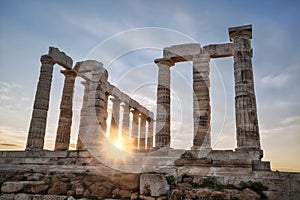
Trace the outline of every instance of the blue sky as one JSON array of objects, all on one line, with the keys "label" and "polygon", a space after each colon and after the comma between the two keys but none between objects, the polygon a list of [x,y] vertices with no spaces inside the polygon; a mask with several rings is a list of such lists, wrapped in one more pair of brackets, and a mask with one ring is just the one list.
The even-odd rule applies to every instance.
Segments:
[{"label": "blue sky", "polygon": [[[299,25],[300,13],[300,3],[296,1],[157,1],[64,1],[0,0],[0,144],[0,149],[23,149],[26,139],[39,72],[40,56],[47,53],[49,46],[54,46],[67,53],[75,62],[90,58],[103,62],[108,69],[110,81],[154,111],[157,69],[152,60],[162,56],[162,48],[170,45],[193,41],[203,45],[229,42],[227,28],[235,26],[249,24],[253,24],[253,39],[252,44],[254,52],[253,64],[262,147],[265,153],[264,160],[271,160],[273,169],[294,170],[300,171],[299,149],[300,143],[300,95],[298,86],[300,85],[300,29]],[[235,141],[233,67],[232,58],[212,59],[211,66],[212,130],[214,149],[235,149]],[[191,145],[191,91],[184,88],[189,88],[191,83],[191,63],[181,63],[172,68],[172,80],[173,98],[172,114],[174,139],[171,145],[189,149]],[[63,81],[63,76],[59,73],[60,67],[55,67],[47,132],[48,147],[52,147],[55,134]],[[82,90],[79,79],[76,83],[74,103],[74,121],[78,120]],[[77,122],[73,124],[73,143],[76,137]],[[120,56],[120,49],[125,50]]]}]

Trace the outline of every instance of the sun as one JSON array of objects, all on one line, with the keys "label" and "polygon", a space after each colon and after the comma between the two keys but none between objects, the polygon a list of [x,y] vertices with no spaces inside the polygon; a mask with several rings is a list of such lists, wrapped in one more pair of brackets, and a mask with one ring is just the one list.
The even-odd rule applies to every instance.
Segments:
[{"label": "sun", "polygon": [[122,147],[122,145],[120,141],[118,141],[114,144],[116,148],[117,147],[119,149],[123,148]]}]

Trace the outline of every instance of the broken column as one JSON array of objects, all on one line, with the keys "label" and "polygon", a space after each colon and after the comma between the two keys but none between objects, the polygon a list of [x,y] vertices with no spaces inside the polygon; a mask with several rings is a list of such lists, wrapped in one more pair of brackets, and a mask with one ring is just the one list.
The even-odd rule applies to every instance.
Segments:
[{"label": "broken column", "polygon": [[112,103],[113,103],[112,108],[111,126],[110,127],[110,138],[113,143],[117,142],[119,138],[119,124],[120,108],[120,104],[121,102],[119,98],[115,97],[111,99]]},{"label": "broken column", "polygon": [[234,67],[235,89],[235,101],[236,125],[237,149],[260,149],[260,140],[258,122],[257,115],[256,100],[254,88],[254,83],[252,65],[252,50],[251,46],[252,32],[252,25],[251,25],[229,28],[229,33],[230,41],[233,41],[234,51]]},{"label": "broken column", "polygon": [[39,81],[37,87],[33,109],[31,121],[27,141],[26,150],[42,150],[44,146],[44,139],[46,130],[47,118],[47,114],[49,106],[49,100],[52,80],[52,76],[53,68],[55,61],[51,57],[47,55],[42,55],[41,60],[42,65],[41,67]]},{"label": "broken column", "polygon": [[194,90],[193,99],[193,107],[194,129],[194,134],[193,145],[192,149],[197,150],[211,149],[210,116],[210,97],[209,93],[210,89],[210,77],[209,79],[210,68],[209,64],[210,60],[210,55],[201,48],[201,53],[193,56],[193,92]]},{"label": "broken column", "polygon": [[81,83],[84,87],[84,92],[83,96],[82,105],[80,116],[80,123],[78,136],[76,149],[79,150],[84,150],[85,148],[82,142],[81,138],[84,133],[86,124],[87,106],[88,97],[89,87],[89,81],[82,81]]},{"label": "broken column", "polygon": [[157,103],[156,124],[156,147],[160,148],[163,147],[170,147],[170,67],[174,65],[174,64],[171,60],[165,59],[156,59],[155,62],[159,68],[158,77],[157,99]]},{"label": "broken column", "polygon": [[61,103],[60,108],[60,114],[59,121],[56,138],[55,146],[55,150],[68,150],[70,142],[71,129],[72,123],[72,116],[73,110],[72,112],[73,100],[74,87],[75,79],[77,74],[75,71],[71,70],[62,70],[61,73],[65,74],[65,78],[63,90]]}]

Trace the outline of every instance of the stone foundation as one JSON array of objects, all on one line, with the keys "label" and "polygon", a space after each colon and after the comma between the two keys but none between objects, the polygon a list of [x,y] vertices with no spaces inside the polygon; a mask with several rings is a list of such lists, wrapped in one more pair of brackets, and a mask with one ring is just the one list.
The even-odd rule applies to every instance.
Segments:
[{"label": "stone foundation", "polygon": [[[188,151],[178,158],[185,151],[179,150],[166,149],[166,151],[154,152],[142,161],[146,160],[144,173],[127,173],[112,169],[102,164],[86,151],[50,151],[0,152],[0,176],[1,192],[0,199],[115,199],[196,199],[203,198],[212,199],[216,198],[223,199],[261,199],[260,194],[248,188],[239,188],[242,181],[246,183],[250,181],[269,187],[262,194],[271,199],[285,199],[290,200],[299,198],[300,192],[300,173],[273,172],[266,168],[264,162],[254,161],[249,162],[245,160],[246,165],[237,162],[230,163],[227,158],[232,161],[237,160],[241,155],[254,158],[260,157],[260,152],[255,152],[213,151],[204,159],[199,156],[199,152],[192,151],[197,157],[186,157]],[[220,159],[216,165],[216,160],[222,158],[223,164]],[[212,179],[216,184],[210,185]],[[184,164],[177,164],[185,160]]]}]

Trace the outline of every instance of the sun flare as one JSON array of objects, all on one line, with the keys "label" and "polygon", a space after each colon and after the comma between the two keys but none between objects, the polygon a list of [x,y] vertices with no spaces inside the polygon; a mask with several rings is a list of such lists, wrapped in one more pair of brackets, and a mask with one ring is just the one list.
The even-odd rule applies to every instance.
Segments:
[{"label": "sun flare", "polygon": [[114,146],[115,144],[115,148],[116,147],[119,149],[123,148],[122,147],[122,143],[120,141],[116,141],[118,142],[115,142]]}]

